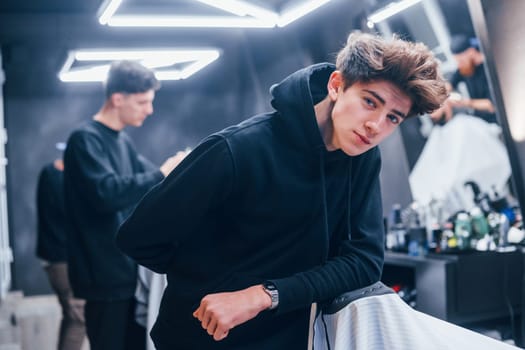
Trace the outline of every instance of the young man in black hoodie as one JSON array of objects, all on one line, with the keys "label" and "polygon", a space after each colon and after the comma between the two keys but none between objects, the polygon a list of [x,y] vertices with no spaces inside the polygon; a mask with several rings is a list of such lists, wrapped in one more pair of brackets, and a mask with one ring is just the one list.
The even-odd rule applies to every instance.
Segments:
[{"label": "young man in black hoodie", "polygon": [[445,83],[438,71],[438,63],[426,46],[396,39],[388,41],[368,34],[350,34],[346,45],[338,55],[336,65],[326,63],[313,65],[294,73],[272,88],[274,112],[257,116],[208,137],[160,184],[146,195],[119,231],[116,242],[122,250],[142,264],[158,272],[167,273],[168,285],[161,304],[159,316],[151,334],[158,349],[268,349],[277,350],[306,349],[311,303],[326,302],[343,293],[369,285],[379,280],[383,263],[384,238],[379,183],[380,157],[377,145],[407,117],[436,109],[446,97]]},{"label": "young man in black hoodie", "polygon": [[146,118],[153,113],[153,103],[155,92],[160,86],[152,71],[134,61],[118,61],[111,65],[106,83],[106,101],[91,121],[74,131],[69,137],[65,153],[64,190],[68,224],[68,253],[69,275],[75,296],[86,300],[85,311],[86,328],[91,349],[125,350],[145,348],[145,331],[135,323],[134,310],[134,294],[137,282],[137,264],[122,253],[115,244],[115,237],[119,226],[144,194],[154,185],[162,180],[186,156],[183,151],[166,160],[160,169],[136,152],[129,137],[123,130],[127,126],[140,127]]}]

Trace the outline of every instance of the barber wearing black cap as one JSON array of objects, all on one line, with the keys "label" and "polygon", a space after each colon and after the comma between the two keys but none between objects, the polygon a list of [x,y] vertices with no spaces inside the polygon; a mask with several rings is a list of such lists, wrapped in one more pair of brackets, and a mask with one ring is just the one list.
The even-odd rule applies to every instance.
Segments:
[{"label": "barber wearing black cap", "polygon": [[431,116],[434,121],[448,121],[452,116],[453,108],[467,108],[473,110],[473,114],[481,118],[490,123],[496,123],[497,121],[486,76],[484,70],[484,56],[479,50],[478,40],[461,34],[455,35],[451,38],[450,49],[457,64],[458,69],[453,74],[450,79],[450,90],[456,89],[459,83],[463,82],[466,84],[470,98],[462,97],[458,98],[459,94],[451,94],[451,96],[445,103],[443,107],[435,111]]}]

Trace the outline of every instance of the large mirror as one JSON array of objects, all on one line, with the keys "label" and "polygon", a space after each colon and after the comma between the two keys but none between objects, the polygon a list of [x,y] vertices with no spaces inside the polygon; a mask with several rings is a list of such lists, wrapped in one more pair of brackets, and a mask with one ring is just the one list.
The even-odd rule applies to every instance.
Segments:
[{"label": "large mirror", "polygon": [[[504,131],[499,120],[494,96],[491,92],[485,59],[484,49],[473,25],[467,0],[424,0],[404,2],[412,5],[399,12],[370,25],[386,36],[396,35],[428,45],[442,62],[442,70],[450,86],[450,97],[444,108],[431,115],[425,115],[406,120],[400,128],[400,137],[406,153],[407,171],[412,199],[423,206],[438,205],[441,209],[441,220],[461,210],[467,211],[476,206],[484,206],[483,200],[493,202],[505,199],[511,207],[516,192],[511,180],[511,166],[504,140]],[[373,19],[373,13],[368,19]]]},{"label": "large mirror", "polygon": [[525,10],[525,2],[521,0],[507,0],[503,1],[489,0],[467,0],[475,29],[485,53],[486,59],[487,72],[490,78],[489,83],[494,97],[512,168],[515,192],[521,206],[522,214],[525,207],[525,188],[523,178],[523,168],[525,164],[525,131],[523,113],[523,87],[521,83],[521,77],[525,76],[525,67],[521,58],[525,52],[523,41],[525,33],[525,24],[523,20],[523,14]]}]

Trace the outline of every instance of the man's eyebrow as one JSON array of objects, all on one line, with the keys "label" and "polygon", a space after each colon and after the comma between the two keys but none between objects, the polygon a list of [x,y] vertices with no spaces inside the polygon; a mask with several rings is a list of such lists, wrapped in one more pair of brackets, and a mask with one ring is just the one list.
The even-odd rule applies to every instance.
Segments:
[{"label": "man's eyebrow", "polygon": [[[384,105],[385,104],[385,100],[376,92],[372,90],[364,89],[363,90],[371,94],[377,99]],[[400,117],[404,119],[406,118],[406,115],[403,113],[399,111],[394,109],[395,110],[391,110]]]}]

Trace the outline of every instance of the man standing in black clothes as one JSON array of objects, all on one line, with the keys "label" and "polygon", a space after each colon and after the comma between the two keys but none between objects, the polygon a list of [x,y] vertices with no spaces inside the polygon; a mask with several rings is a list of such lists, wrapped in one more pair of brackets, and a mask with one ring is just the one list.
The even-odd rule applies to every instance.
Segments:
[{"label": "man standing in black clothes", "polygon": [[496,122],[495,110],[492,101],[488,83],[484,69],[484,56],[479,50],[479,43],[477,39],[463,35],[454,35],[451,40],[451,50],[457,63],[458,68],[450,80],[453,88],[456,88],[460,82],[464,82],[467,87],[469,95],[469,99],[464,99],[464,106],[473,109],[475,115],[480,117],[486,121],[492,123]]},{"label": "man standing in black clothes", "polygon": [[42,261],[51,286],[56,294],[62,310],[62,318],[59,331],[57,350],[80,350],[85,339],[84,300],[74,298],[68,276],[66,237],[66,221],[64,204],[63,175],[64,164],[62,159],[57,159],[52,163],[48,164],[42,168],[39,176],[37,188],[37,214],[38,230],[36,254]]},{"label": "man standing in black clothes", "polygon": [[478,39],[461,34],[458,34],[451,37],[450,48],[457,65],[457,69],[449,79],[448,89],[451,91],[458,88],[458,86],[461,82],[465,83],[469,96],[464,96],[458,97],[458,94],[453,94],[446,101],[442,107],[431,114],[432,120],[441,122],[448,121],[453,115],[455,108],[471,109],[471,113],[490,123],[496,123],[497,120],[486,75],[484,69],[484,55],[480,52]]},{"label": "man standing in black clothes", "polygon": [[136,324],[134,317],[134,294],[137,282],[137,265],[118,249],[114,242],[117,229],[143,195],[154,185],[161,181],[186,156],[183,151],[170,158],[159,168],[154,165],[136,152],[130,138],[123,130],[127,126],[140,127],[144,121],[153,111],[152,104],[156,90],[161,86],[152,71],[133,61],[119,61],[111,65],[106,83],[106,101],[93,119],[72,133],[68,140],[65,156],[64,188],[69,227],[68,238],[69,258],[69,274],[75,296],[86,299],[85,314],[88,339],[93,350],[107,349],[116,350],[145,349],[145,330]]}]

